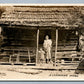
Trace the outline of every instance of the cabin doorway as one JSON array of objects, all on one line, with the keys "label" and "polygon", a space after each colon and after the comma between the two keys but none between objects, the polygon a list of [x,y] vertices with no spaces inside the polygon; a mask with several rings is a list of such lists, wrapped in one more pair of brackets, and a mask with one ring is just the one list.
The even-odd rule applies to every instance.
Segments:
[{"label": "cabin doorway", "polygon": [[43,47],[43,43],[45,39],[45,36],[48,35],[50,40],[52,38],[51,34],[51,30],[47,29],[49,30],[40,30],[39,37],[39,47]]}]

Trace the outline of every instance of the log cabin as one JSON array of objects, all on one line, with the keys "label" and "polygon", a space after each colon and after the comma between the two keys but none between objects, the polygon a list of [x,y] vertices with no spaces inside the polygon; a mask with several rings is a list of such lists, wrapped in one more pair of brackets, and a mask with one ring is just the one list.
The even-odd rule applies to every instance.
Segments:
[{"label": "log cabin", "polygon": [[0,62],[7,62],[28,63],[33,63],[38,64],[40,56],[39,58],[38,52],[40,47],[43,47],[43,43],[46,35],[48,35],[51,40],[52,38],[52,49],[51,54],[52,52],[52,58],[53,64],[57,65],[55,64],[58,62],[66,64],[74,64],[75,66],[75,63],[79,62],[80,58],[81,57],[77,55],[77,46],[79,43],[79,38],[81,34],[82,36],[81,32],[83,32],[83,25],[84,7],[78,6],[43,6],[45,5],[38,6],[40,5],[34,6],[33,5],[27,6],[21,6],[14,5],[12,6],[6,6],[5,12],[2,13],[0,20],[0,32],[1,30],[0,38],[1,40],[0,45],[1,49],[0,54]]}]

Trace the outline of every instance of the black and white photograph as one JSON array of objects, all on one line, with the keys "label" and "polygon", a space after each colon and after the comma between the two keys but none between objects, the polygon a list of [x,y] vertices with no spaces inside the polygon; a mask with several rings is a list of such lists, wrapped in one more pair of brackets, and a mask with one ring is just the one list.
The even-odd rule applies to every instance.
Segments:
[{"label": "black and white photograph", "polygon": [[29,4],[24,5],[20,4],[16,5],[17,4],[4,5],[0,4],[0,80],[49,80],[53,81],[54,80],[84,80],[84,5],[58,5],[52,4],[54,5],[46,4],[48,5],[42,4]]}]

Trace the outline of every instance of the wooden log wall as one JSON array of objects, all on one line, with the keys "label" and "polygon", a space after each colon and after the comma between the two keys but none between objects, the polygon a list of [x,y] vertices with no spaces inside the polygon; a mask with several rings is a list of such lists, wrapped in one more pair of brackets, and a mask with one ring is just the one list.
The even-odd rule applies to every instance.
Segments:
[{"label": "wooden log wall", "polygon": [[[71,58],[73,57],[69,57],[73,54],[74,54],[75,51],[76,52],[77,45],[78,41],[78,36],[76,36],[76,30],[58,30],[58,46],[57,50],[58,52],[57,57],[59,60],[63,59],[68,60],[66,61],[71,60],[73,60]],[[55,41],[54,37],[55,39],[55,31],[52,31],[52,33],[53,35],[54,34],[53,36],[52,34],[52,41],[53,41],[52,50],[52,59],[54,60],[55,57],[54,56],[55,52],[54,54],[55,50],[55,43],[56,39]],[[72,54],[69,53],[72,52],[73,52]],[[65,56],[65,57],[64,58],[64,56]],[[60,58],[59,59],[59,57],[60,57]],[[67,58],[68,59],[66,59],[66,58]]]},{"label": "wooden log wall", "polygon": [[[4,59],[6,59],[6,61],[9,61],[9,59],[7,59],[10,55],[19,54],[20,56],[20,61],[25,62],[35,62],[36,58],[36,34],[37,30],[35,29],[31,30],[33,29],[23,29],[17,28],[19,29],[15,28],[3,28],[3,30],[4,42],[5,42],[2,46],[3,51]],[[13,57],[13,61],[17,61],[16,60],[17,57],[11,56]],[[31,59],[30,57],[31,55]]]},{"label": "wooden log wall", "polygon": [[[67,60],[72,60],[70,56],[71,54],[69,53],[74,52],[76,52],[76,49],[78,41],[78,36],[76,34],[76,30],[58,30],[58,46],[57,50],[58,54],[57,53],[58,59],[63,59],[61,58],[65,55],[65,58],[62,58]],[[56,36],[56,32],[55,29],[50,30],[52,29],[42,29],[44,30],[40,30],[39,37],[39,48],[42,47],[43,47],[43,43],[46,35],[47,35],[51,38],[49,39],[52,39],[52,50],[51,48],[52,52],[52,59],[54,62],[55,56],[55,48],[56,44],[55,46],[56,42],[56,38],[55,40]],[[69,58],[71,59],[68,59]]]},{"label": "wooden log wall", "polygon": [[[4,60],[6,58],[10,55],[16,54],[19,53],[20,55],[20,59],[21,57],[20,61],[25,62],[35,62],[36,56],[36,37],[37,39],[36,34],[37,30],[35,29],[24,29],[10,28],[12,29],[8,28],[3,28],[3,36],[5,37],[4,40],[4,44],[2,46],[4,52],[2,53],[7,55],[4,56]],[[58,33],[58,50],[56,51],[61,52],[57,54],[59,55],[57,56],[61,56],[60,60],[65,54],[62,53],[63,52],[67,52],[65,53],[72,51],[76,51],[77,41],[79,40],[77,40],[78,38],[75,33],[77,31],[75,30],[59,30]],[[45,38],[46,35],[49,35],[50,39],[52,39],[52,58],[54,61],[55,57],[55,46],[56,42],[55,44],[56,39],[54,38],[56,38],[56,34],[55,29],[50,30],[52,29],[50,29],[46,30],[48,29],[44,30],[46,29],[43,30],[39,30],[39,48],[42,47],[43,47],[43,42]],[[16,58],[12,58],[14,59],[15,62],[16,60]],[[8,62],[9,60],[8,58],[8,60],[6,59]],[[67,54],[66,55],[67,57]],[[22,57],[23,56],[25,57]],[[32,57],[29,57],[30,56]]]}]

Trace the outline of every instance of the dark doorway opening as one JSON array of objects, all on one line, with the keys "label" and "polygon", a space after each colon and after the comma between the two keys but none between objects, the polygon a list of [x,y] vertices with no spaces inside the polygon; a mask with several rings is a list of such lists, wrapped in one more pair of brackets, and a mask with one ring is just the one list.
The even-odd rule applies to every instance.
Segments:
[{"label": "dark doorway opening", "polygon": [[39,47],[42,47],[43,45],[44,39],[45,41],[45,36],[48,35],[50,40],[51,38],[52,40],[52,35],[51,34],[52,30],[50,29],[46,29],[44,30],[43,28],[41,31],[40,29],[39,38]]}]

